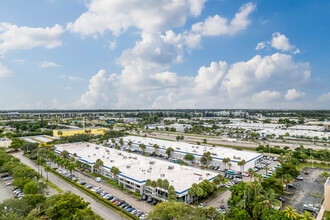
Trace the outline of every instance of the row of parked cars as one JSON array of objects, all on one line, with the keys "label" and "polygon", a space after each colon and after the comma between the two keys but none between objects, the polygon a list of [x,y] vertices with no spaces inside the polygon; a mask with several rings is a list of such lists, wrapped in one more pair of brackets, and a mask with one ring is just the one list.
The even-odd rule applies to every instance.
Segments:
[{"label": "row of parked cars", "polygon": [[56,170],[62,175],[67,178],[77,182],[77,183],[94,192],[101,196],[103,198],[126,211],[140,218],[141,219],[146,219],[147,215],[143,212],[136,209],[126,202],[125,201],[118,198],[103,190],[102,189],[101,187],[97,187],[91,184],[86,183],[85,181],[80,179],[69,173],[65,170],[60,169]]},{"label": "row of parked cars", "polygon": [[156,204],[160,203],[162,202],[157,200],[157,199],[150,197],[152,196],[148,196],[144,194],[142,196],[142,200],[147,201],[147,202],[152,204],[153,205],[158,205]]},{"label": "row of parked cars", "polygon": [[[7,172],[6,174],[2,174],[1,177],[3,180],[4,181],[9,181],[11,182],[6,182],[4,183],[8,186],[11,186],[12,185],[12,181],[9,180],[13,180],[13,179]],[[19,199],[21,199],[24,195],[24,194],[21,189],[15,188],[13,189],[12,189],[14,196],[15,197]]]}]

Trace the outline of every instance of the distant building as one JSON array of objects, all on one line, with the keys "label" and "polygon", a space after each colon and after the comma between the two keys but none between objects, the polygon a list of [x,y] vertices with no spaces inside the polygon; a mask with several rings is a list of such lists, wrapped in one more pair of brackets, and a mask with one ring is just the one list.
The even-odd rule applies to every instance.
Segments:
[{"label": "distant building", "polygon": [[[94,127],[92,128],[85,128],[71,129],[53,130],[53,135],[54,137],[67,136],[72,136],[78,134],[87,134],[86,130],[90,130],[89,134],[96,135],[101,135],[105,134],[108,130],[107,128],[98,127]],[[59,131],[63,132],[62,133],[62,135],[58,135]]]},{"label": "distant building", "polygon": [[12,141],[11,139],[5,138],[0,138],[0,147],[6,147],[7,148],[11,145]]}]

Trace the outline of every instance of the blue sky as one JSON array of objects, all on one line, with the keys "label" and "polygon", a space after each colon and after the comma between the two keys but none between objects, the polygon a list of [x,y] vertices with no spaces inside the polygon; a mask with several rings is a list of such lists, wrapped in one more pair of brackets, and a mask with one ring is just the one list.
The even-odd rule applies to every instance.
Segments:
[{"label": "blue sky", "polygon": [[178,1],[164,0],[157,1],[149,0],[88,0],[46,0],[24,1],[13,0],[0,2],[0,109],[55,109],[128,108],[251,108],[330,109],[330,70],[329,66],[330,36],[330,1],[272,1],[182,0]]}]

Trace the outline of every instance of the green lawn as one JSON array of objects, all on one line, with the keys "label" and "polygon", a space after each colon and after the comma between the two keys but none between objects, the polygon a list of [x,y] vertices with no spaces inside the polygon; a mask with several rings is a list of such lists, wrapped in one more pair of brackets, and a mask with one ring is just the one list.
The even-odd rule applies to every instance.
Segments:
[{"label": "green lawn", "polygon": [[324,211],[323,218],[325,218],[330,217],[330,211]]},{"label": "green lawn", "polygon": [[[310,168],[312,167],[312,163],[299,163],[297,168],[299,171],[306,167],[310,167]],[[330,165],[324,165],[316,163],[314,163],[313,166],[314,168],[318,167],[323,168],[330,169]]]}]

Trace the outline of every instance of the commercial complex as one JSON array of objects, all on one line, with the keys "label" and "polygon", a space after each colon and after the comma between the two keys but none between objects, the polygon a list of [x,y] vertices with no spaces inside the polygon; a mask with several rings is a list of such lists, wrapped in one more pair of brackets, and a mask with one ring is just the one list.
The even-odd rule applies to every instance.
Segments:
[{"label": "commercial complex", "polygon": [[327,180],[324,185],[324,201],[323,205],[325,210],[326,211],[330,212],[330,177],[328,177]]},{"label": "commercial complex", "polygon": [[[145,184],[147,179],[156,181],[159,179],[167,179],[170,185],[174,187],[177,195],[178,201],[191,202],[192,198],[188,194],[188,190],[192,185],[194,183],[199,183],[206,179],[210,181],[216,177],[218,173],[202,170],[198,168],[194,168],[189,166],[181,166],[170,162],[123,151],[111,148],[85,142],[75,143],[56,145],[55,148],[55,152],[59,154],[65,150],[69,152],[71,156],[77,153],[77,157],[81,162],[86,163],[93,167],[97,159],[101,159],[104,164],[102,168],[97,170],[99,173],[107,177],[118,180],[119,183],[126,189],[143,194],[149,195],[160,200],[167,201],[167,190],[162,188],[146,186]],[[118,167],[120,171],[119,176],[114,176],[111,172],[111,167]]]},{"label": "commercial complex", "polygon": [[[212,160],[207,162],[208,165],[215,166],[219,166],[225,168],[225,166],[229,167],[229,162],[227,165],[223,163],[223,158],[229,158],[230,160],[231,169],[239,171],[244,168],[238,165],[239,161],[245,160],[244,171],[254,167],[258,163],[260,158],[262,158],[263,154],[258,153],[250,151],[241,151],[229,148],[221,147],[215,147],[202,145],[190,144],[185,142],[181,142],[167,141],[158,139],[142,137],[134,136],[126,136],[128,137],[123,137],[124,147],[129,148],[132,150],[141,150],[139,146],[140,144],[144,144],[147,147],[143,150],[148,153],[152,153],[154,152],[159,155],[167,156],[166,151],[170,146],[174,150],[171,154],[171,158],[183,160],[185,155],[189,153],[195,156],[193,162],[200,163],[200,159],[204,153],[209,152]],[[156,150],[152,145],[156,144],[160,147]],[[119,142],[119,139],[116,140]]]},{"label": "commercial complex", "polygon": [[54,137],[67,136],[72,136],[78,134],[87,134],[98,135],[102,135],[107,132],[108,129],[106,128],[97,127],[94,127],[90,128],[85,128],[71,129],[53,130],[53,135]]},{"label": "commercial complex", "polygon": [[12,140],[7,138],[0,138],[0,147],[6,147],[6,148],[10,146],[12,142]]}]

